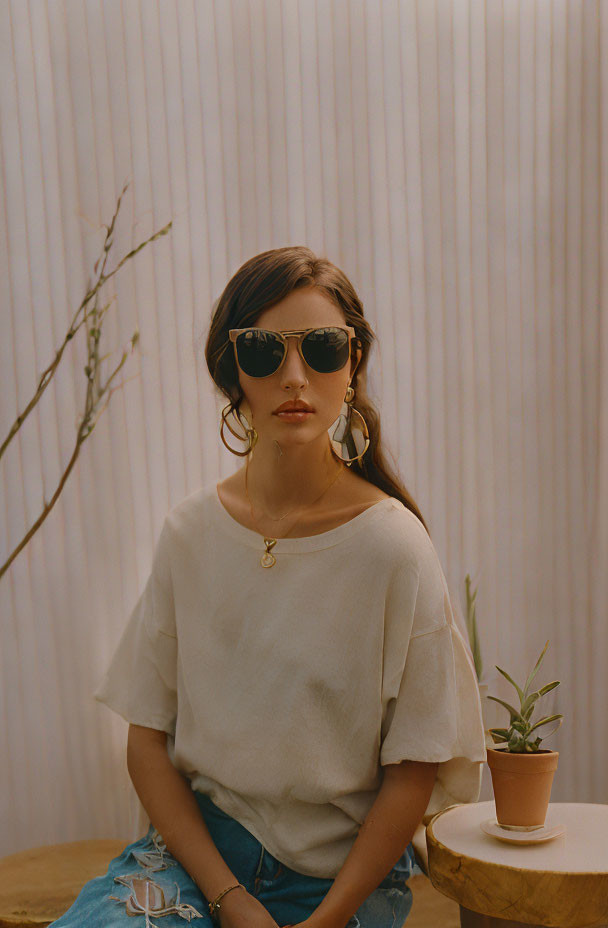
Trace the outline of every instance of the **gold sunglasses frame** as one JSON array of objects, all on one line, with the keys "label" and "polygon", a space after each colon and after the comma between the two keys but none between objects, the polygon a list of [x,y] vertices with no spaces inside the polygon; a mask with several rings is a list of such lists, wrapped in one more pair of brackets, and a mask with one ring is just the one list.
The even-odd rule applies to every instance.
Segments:
[{"label": "gold sunglasses frame", "polygon": [[[274,375],[280,370],[287,356],[288,345],[287,338],[292,337],[298,338],[298,351],[305,364],[316,373],[321,373],[310,366],[302,352],[302,341],[306,335],[318,329],[331,328],[337,328],[347,332],[349,336],[349,355],[343,366],[336,370],[342,370],[352,357],[351,344],[355,343],[355,348],[363,348],[362,340],[357,335],[354,326],[340,325],[329,325],[327,326],[316,326],[305,329],[280,331],[257,327],[234,328],[228,331],[229,339],[233,343],[235,360],[240,369],[236,345],[237,336],[243,332],[252,331],[260,331],[269,332],[279,337],[284,344],[285,350],[282,358],[277,368],[271,374],[255,377],[256,380],[261,380]],[[246,376],[254,376],[247,373]]]}]

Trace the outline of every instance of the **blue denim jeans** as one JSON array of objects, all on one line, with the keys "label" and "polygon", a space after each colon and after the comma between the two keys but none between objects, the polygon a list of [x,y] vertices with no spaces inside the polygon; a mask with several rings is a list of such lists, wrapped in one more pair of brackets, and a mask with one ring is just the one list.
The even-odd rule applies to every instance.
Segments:
[{"label": "blue denim jeans", "polygon": [[[126,846],[120,855],[111,861],[107,873],[86,883],[69,909],[47,928],[132,928],[177,928],[187,921],[204,928],[212,928],[207,900],[187,872],[168,851],[160,833],[151,824],[145,836]],[[195,791],[194,795],[216,847],[239,882],[261,902],[279,926],[295,924],[309,917],[331,887],[334,880],[304,875],[289,868],[268,852],[248,830],[213,803],[207,795]],[[411,909],[414,897],[407,883],[416,866],[411,842],[393,868],[348,921],[347,928],[401,928]],[[133,915],[140,915],[141,922],[133,922]]]}]

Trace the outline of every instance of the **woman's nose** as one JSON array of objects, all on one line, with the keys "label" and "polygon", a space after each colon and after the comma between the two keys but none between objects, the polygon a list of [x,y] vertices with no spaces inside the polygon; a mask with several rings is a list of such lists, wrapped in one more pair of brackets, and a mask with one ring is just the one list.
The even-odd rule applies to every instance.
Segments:
[{"label": "woman's nose", "polygon": [[288,346],[286,357],[280,370],[281,382],[282,387],[288,385],[292,387],[304,386],[308,381],[306,365],[299,352],[296,339],[292,338],[287,338]]}]

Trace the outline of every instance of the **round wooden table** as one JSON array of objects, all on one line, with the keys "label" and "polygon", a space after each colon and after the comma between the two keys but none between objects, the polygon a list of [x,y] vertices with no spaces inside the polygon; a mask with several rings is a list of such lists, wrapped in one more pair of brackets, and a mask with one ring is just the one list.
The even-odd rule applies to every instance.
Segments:
[{"label": "round wooden table", "polygon": [[426,833],[429,879],[439,891],[459,903],[461,928],[489,928],[493,926],[511,928],[608,928],[608,805],[585,803],[549,803],[546,825],[565,824],[567,833],[546,842],[522,846],[512,845],[483,833],[479,823],[496,816],[494,800],[484,802],[456,805],[437,813],[428,824]]},{"label": "round wooden table", "polygon": [[41,846],[18,852],[0,859],[0,928],[42,928],[60,917],[74,902],[85,882],[106,873],[111,860],[120,854],[128,841],[111,839],[97,839]]}]

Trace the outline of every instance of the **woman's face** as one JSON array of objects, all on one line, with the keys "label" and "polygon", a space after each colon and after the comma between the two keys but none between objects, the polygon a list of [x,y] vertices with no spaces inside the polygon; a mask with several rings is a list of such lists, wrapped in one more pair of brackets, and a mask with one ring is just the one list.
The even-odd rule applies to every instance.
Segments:
[{"label": "woman's face", "polygon": [[[287,338],[288,349],[280,370],[264,378],[250,377],[238,367],[239,382],[244,395],[241,407],[247,418],[257,431],[260,439],[277,440],[283,447],[291,443],[299,444],[310,442],[328,430],[340,413],[351,375],[361,355],[361,349],[351,349],[351,360],[340,370],[330,373],[319,373],[308,366],[299,353],[296,338]],[[341,310],[318,289],[312,287],[293,291],[279,303],[261,312],[252,326],[279,331],[346,324]],[[301,421],[284,419],[276,413],[277,407],[289,400],[304,400],[314,410]]]}]

